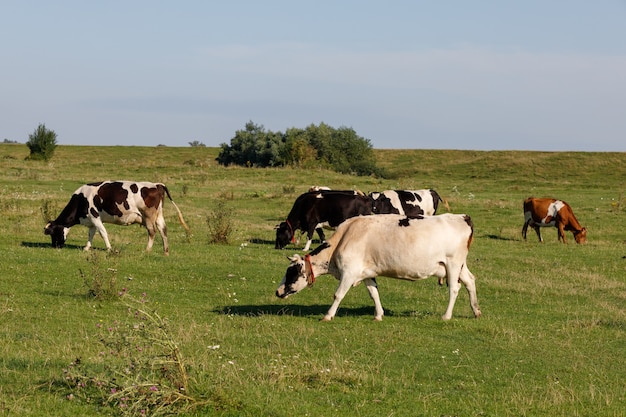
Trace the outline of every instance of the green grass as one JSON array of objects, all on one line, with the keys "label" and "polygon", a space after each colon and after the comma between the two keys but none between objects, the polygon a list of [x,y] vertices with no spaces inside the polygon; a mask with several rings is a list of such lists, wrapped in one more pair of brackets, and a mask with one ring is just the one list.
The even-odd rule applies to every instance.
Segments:
[{"label": "green grass", "polygon": [[[123,410],[86,401],[65,381],[63,371],[78,358],[87,374],[108,373],[100,339],[101,327],[125,320],[128,311],[121,297],[90,297],[90,278],[116,279],[115,285],[137,297],[146,292],[149,307],[167,320],[170,335],[180,348],[189,380],[188,394],[196,401],[180,415],[245,416],[626,416],[626,153],[578,153],[376,150],[380,165],[392,175],[389,179],[363,178],[319,170],[223,168],[214,161],[219,148],[80,147],[59,146],[50,162],[25,161],[27,146],[1,144],[0,149],[0,254],[0,415],[27,416],[119,415]],[[273,250],[274,226],[286,217],[295,198],[313,184],[370,191],[394,188],[436,188],[448,201],[453,212],[471,214],[476,237],[467,263],[477,278],[477,289],[483,317],[473,320],[466,291],[459,296],[451,322],[440,320],[447,304],[447,289],[433,279],[412,283],[382,278],[378,280],[385,316],[381,323],[373,322],[374,307],[363,285],[350,290],[332,323],[319,322],[330,305],[337,282],[329,276],[319,278],[314,287],[283,301],[273,295],[296,247],[281,251]],[[115,252],[107,255],[101,237],[94,238],[95,255],[82,252],[88,229],[78,225],[71,230],[66,249],[54,250],[43,232],[44,214],[56,216],[80,184],[101,179],[129,179],[166,182],[193,232],[189,237],[178,223],[172,205],[165,203],[172,255],[164,258],[159,237],[151,253],[145,253],[146,231],[138,227],[106,226]],[[544,245],[530,232],[528,242],[521,241],[522,200],[529,195],[559,197],[569,202],[580,222],[588,228],[588,245],[558,243],[556,229],[543,229]],[[230,245],[211,245],[207,217],[216,209],[229,211],[233,225]]]}]

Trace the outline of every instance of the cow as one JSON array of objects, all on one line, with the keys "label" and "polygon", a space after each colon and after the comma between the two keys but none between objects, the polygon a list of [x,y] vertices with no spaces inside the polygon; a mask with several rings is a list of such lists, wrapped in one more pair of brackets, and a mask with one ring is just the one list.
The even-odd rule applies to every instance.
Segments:
[{"label": "cow", "polygon": [[393,214],[356,217],[346,220],[328,240],[304,257],[297,254],[290,258],[290,264],[276,292],[277,297],[285,298],[313,285],[317,276],[329,273],[339,280],[339,285],[334,295],[334,301],[322,320],[329,321],[333,319],[342,300],[350,288],[364,281],[375,306],[375,320],[382,320],[384,313],[380,300],[375,277],[380,276],[410,280],[424,279],[430,276],[446,277],[449,287],[449,301],[447,309],[442,317],[445,321],[451,319],[454,305],[462,282],[468,291],[470,303],[475,317],[481,316],[476,293],[475,278],[468,268],[466,260],[473,237],[473,223],[468,215],[447,213],[442,215],[413,218]]},{"label": "cow", "polygon": [[387,190],[380,192],[373,192],[369,194],[373,201],[373,205],[372,210],[374,214],[396,214],[405,215],[411,218],[416,218],[424,215],[428,216],[436,214],[439,203],[443,201],[449,211],[448,205],[434,189],[424,189],[422,190]]},{"label": "cow", "polygon": [[319,237],[322,242],[326,239],[321,225],[326,224],[330,227],[336,227],[348,218],[361,215],[368,215],[372,213],[371,206],[371,199],[359,191],[334,191],[323,190],[304,193],[296,199],[286,220],[276,227],[275,249],[283,249],[290,241],[295,243],[295,231],[300,230],[307,233],[307,242],[303,250],[308,251],[311,245],[314,231],[317,231]]},{"label": "cow", "polygon": [[540,231],[540,227],[553,226],[558,229],[558,240],[566,243],[565,231],[572,231],[576,243],[582,244],[586,243],[587,229],[582,227],[574,215],[570,205],[564,201],[551,198],[539,198],[529,197],[523,201],[523,207],[525,220],[522,231],[523,240],[526,240],[528,226],[534,227],[540,243],[544,242]]},{"label": "cow", "polygon": [[179,221],[188,232],[189,228],[183,218],[180,210],[172,199],[167,187],[161,183],[122,181],[102,181],[83,185],[74,192],[69,202],[56,219],[47,223],[44,229],[44,233],[51,236],[53,248],[63,248],[70,229],[73,225],[81,224],[89,227],[88,241],[83,250],[90,250],[96,230],[101,235],[105,243],[107,250],[111,250],[111,245],[103,223],[111,223],[121,225],[130,225],[136,223],[145,226],[148,232],[148,242],[146,250],[150,251],[153,245],[155,233],[158,229],[163,241],[164,254],[169,256],[169,250],[166,225],[163,215],[163,203],[165,194],[177,210]]}]

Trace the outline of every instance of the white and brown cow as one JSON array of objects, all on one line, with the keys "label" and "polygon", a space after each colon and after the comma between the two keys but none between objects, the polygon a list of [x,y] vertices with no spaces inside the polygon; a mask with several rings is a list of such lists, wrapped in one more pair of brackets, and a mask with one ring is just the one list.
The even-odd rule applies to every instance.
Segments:
[{"label": "white and brown cow", "polygon": [[299,196],[295,201],[285,221],[276,226],[276,232],[275,249],[282,249],[290,242],[295,242],[295,234],[298,229],[307,234],[307,242],[303,250],[308,251],[312,242],[313,235],[316,230],[321,241],[325,241],[325,236],[321,226],[326,225],[332,228],[336,227],[348,218],[361,215],[371,215],[371,199],[359,191],[326,190],[308,192]]},{"label": "white and brown cow", "polygon": [[528,225],[534,228],[540,242],[544,242],[540,231],[540,227],[553,226],[558,229],[558,239],[566,244],[565,231],[570,231],[572,232],[576,242],[581,244],[586,243],[587,229],[582,227],[574,215],[570,205],[564,201],[551,198],[536,198],[530,197],[524,200],[523,207],[525,220],[522,233],[524,240],[526,240]]},{"label": "white and brown cow", "polygon": [[476,318],[481,315],[476,293],[475,278],[468,268],[466,260],[473,237],[473,227],[470,217],[466,215],[447,214],[410,219],[405,216],[389,214],[383,215],[354,217],[341,224],[333,236],[305,257],[294,255],[276,292],[277,297],[284,298],[296,293],[308,286],[312,286],[317,276],[330,273],[340,281],[334,296],[334,301],[323,320],[329,322],[335,315],[340,303],[350,288],[364,281],[375,306],[375,320],[382,320],[384,312],[380,301],[375,277],[382,276],[410,280],[424,279],[430,276],[446,277],[449,287],[449,304],[442,319],[449,320],[452,316],[453,309],[462,281],[468,292],[471,307]]},{"label": "white and brown cow", "polygon": [[372,210],[374,214],[395,214],[406,215],[407,217],[414,218],[421,216],[428,216],[436,214],[440,202],[444,202],[449,211],[447,204],[434,189],[424,189],[422,190],[387,190],[380,192],[374,192],[370,193],[373,203]]},{"label": "white and brown cow", "polygon": [[69,231],[72,226],[79,224],[89,227],[89,235],[85,250],[91,249],[94,234],[98,231],[105,243],[107,250],[112,248],[103,222],[121,225],[129,225],[137,223],[145,226],[148,232],[148,242],[146,250],[151,251],[157,229],[162,237],[165,256],[169,254],[166,224],[163,215],[163,203],[165,194],[169,198],[177,211],[179,220],[185,229],[189,230],[178,207],[171,198],[169,191],[165,185],[160,183],[124,181],[104,181],[81,186],[74,193],[69,202],[56,219],[50,222],[45,226],[44,233],[51,236],[53,247],[60,248],[64,246]]}]

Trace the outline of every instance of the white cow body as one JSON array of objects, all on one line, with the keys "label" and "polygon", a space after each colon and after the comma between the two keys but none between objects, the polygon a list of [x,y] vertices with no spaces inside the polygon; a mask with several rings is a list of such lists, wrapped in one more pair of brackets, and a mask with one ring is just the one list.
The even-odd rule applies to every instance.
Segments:
[{"label": "white cow body", "polygon": [[404,215],[411,218],[416,218],[422,216],[431,216],[437,213],[439,202],[443,202],[449,211],[449,207],[436,191],[432,189],[423,189],[421,190],[387,190],[380,192],[373,192],[369,194],[373,201],[372,212],[375,214],[395,214]]},{"label": "white cow body", "polygon": [[388,214],[384,215],[354,217],[343,222],[332,237],[306,257],[295,255],[276,293],[279,297],[283,298],[298,292],[314,282],[316,275],[331,274],[340,281],[332,305],[323,320],[332,320],[342,299],[350,288],[364,281],[375,305],[375,320],[382,320],[384,312],[380,301],[375,278],[381,276],[403,279],[416,280],[434,276],[447,279],[449,287],[449,305],[442,319],[447,320],[452,317],[452,312],[462,281],[469,294],[471,307],[476,317],[481,315],[476,296],[475,279],[465,263],[473,235],[473,229],[469,216],[448,214],[410,219],[404,216]]}]

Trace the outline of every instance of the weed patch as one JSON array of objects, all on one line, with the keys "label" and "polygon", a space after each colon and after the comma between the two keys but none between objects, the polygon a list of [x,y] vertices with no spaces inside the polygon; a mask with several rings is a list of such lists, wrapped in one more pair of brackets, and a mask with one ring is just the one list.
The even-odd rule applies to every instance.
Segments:
[{"label": "weed patch", "polygon": [[78,401],[111,407],[124,416],[155,416],[169,414],[190,409],[197,402],[188,395],[189,383],[185,364],[178,345],[170,335],[167,321],[155,311],[148,308],[145,294],[138,300],[125,293],[121,299],[127,312],[124,317],[111,323],[97,323],[97,338],[102,346],[97,363],[86,363],[79,359],[74,360],[63,372],[65,381],[70,391],[66,398],[71,401]]}]

